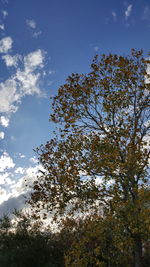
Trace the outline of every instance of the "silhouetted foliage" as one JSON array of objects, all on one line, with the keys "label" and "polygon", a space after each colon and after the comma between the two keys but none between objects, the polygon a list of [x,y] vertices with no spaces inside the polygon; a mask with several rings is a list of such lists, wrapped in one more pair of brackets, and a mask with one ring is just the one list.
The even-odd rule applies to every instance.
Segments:
[{"label": "silhouetted foliage", "polygon": [[0,266],[5,267],[42,267],[40,266],[47,267],[53,267],[64,266],[63,254],[63,250],[60,245],[58,240],[53,233],[44,233],[39,230],[40,225],[39,223],[39,227],[32,225],[31,219],[26,215],[20,212],[16,212],[16,218],[19,221],[12,222],[8,216],[4,216],[1,220],[0,227]]}]

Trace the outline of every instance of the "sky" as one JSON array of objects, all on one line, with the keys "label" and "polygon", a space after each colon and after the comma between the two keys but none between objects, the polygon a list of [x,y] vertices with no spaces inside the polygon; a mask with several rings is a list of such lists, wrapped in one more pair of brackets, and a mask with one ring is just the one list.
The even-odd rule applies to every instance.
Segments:
[{"label": "sky", "polygon": [[10,214],[14,207],[19,209],[24,207],[24,195],[28,194],[30,189],[27,185],[32,184],[40,167],[38,163],[34,149],[49,140],[53,135],[54,126],[49,120],[49,116],[51,109],[50,96],[54,96],[57,92],[59,86],[64,84],[67,76],[74,72],[83,73],[89,72],[91,63],[94,55],[105,53],[115,53],[123,55],[129,54],[132,48],[139,49],[143,49],[146,55],[150,50],[150,0],[144,0],[125,1],[119,0],[19,0],[0,0],[0,109],[0,216],[4,213]]}]

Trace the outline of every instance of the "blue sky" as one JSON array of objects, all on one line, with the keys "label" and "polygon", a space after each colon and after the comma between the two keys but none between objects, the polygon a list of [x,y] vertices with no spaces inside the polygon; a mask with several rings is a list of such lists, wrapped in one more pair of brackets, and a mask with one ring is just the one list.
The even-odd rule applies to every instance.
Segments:
[{"label": "blue sky", "polygon": [[23,200],[22,196],[27,193],[27,189],[25,185],[25,178],[28,184],[32,183],[39,167],[38,166],[33,149],[51,138],[54,127],[49,121],[49,116],[51,109],[49,98],[56,93],[60,85],[64,83],[67,76],[73,72],[88,72],[90,64],[94,55],[104,53],[118,53],[124,55],[130,53],[130,48],[143,49],[145,53],[150,52],[150,1],[146,0],[124,1],[118,0],[26,0],[0,0],[0,109],[0,215],[4,212],[8,212],[14,207],[20,208],[23,204]]}]

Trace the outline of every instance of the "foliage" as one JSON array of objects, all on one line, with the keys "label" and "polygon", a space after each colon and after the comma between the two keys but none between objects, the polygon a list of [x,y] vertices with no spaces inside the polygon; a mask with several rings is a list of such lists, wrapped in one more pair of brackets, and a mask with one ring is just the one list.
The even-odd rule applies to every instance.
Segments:
[{"label": "foliage", "polygon": [[[72,214],[75,212],[87,213],[103,211],[103,216],[110,219],[110,225],[115,223],[116,247],[125,246],[128,240],[131,245],[133,265],[137,267],[142,266],[142,246],[148,239],[150,233],[149,210],[149,205],[150,197],[148,184],[149,172],[149,163],[150,153],[149,146],[150,124],[150,76],[147,71],[150,61],[143,56],[143,52],[132,50],[129,56],[108,55],[96,56],[91,66],[91,71],[88,75],[75,73],[68,77],[66,84],[60,87],[58,93],[53,99],[53,113],[51,116],[52,121],[61,124],[60,132],[60,136],[52,139],[44,145],[37,149],[40,161],[45,170],[34,184],[33,191],[31,195],[30,204],[35,207],[37,212],[43,209],[47,212],[55,212],[60,215]],[[123,235],[121,242],[119,233]],[[127,234],[126,239],[123,238],[125,233]]]},{"label": "foliage", "polygon": [[127,240],[128,234],[124,232],[124,235],[117,229],[115,220],[110,221],[110,217],[105,219],[98,216],[90,217],[90,216],[84,220],[80,220],[76,222],[74,233],[74,238],[70,248],[66,251],[66,255],[65,260],[66,266],[98,266],[102,267],[107,266],[125,266],[123,267],[131,266],[132,262],[132,249],[131,251],[132,244],[130,244],[130,238],[127,245]]},{"label": "foliage", "polygon": [[[35,267],[33,266],[53,267],[64,266],[64,261],[63,250],[59,242],[57,237],[50,232],[46,234],[40,230],[40,223],[35,223],[31,222],[31,218],[27,215],[21,212],[15,212],[16,219],[14,223],[8,216],[4,216],[1,220],[0,229],[0,265],[3,267]],[[6,222],[6,221],[9,222],[9,228]]]},{"label": "foliage", "polygon": [[[11,266],[11,267],[36,266],[52,267],[75,266],[85,267],[88,266],[92,267],[97,266],[102,267],[106,266],[117,267],[128,267],[132,266],[133,260],[132,253],[133,243],[127,231],[125,233],[123,227],[118,226],[117,218],[112,218],[110,213],[103,217],[95,214],[84,217],[86,218],[70,219],[68,218],[63,220],[61,230],[57,233],[53,233],[50,230],[44,231],[40,228],[41,222],[36,222],[35,224],[31,223],[29,215],[19,212],[15,212],[17,221],[13,222],[6,214],[1,220],[0,235],[0,261],[2,267]],[[144,261],[143,266],[149,266],[149,250],[148,243],[145,243]],[[8,224],[4,223],[9,221],[9,229]]]}]

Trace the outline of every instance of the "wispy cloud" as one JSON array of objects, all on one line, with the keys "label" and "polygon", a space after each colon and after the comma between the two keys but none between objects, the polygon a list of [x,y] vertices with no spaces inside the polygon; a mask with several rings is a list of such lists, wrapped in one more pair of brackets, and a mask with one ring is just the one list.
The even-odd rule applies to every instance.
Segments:
[{"label": "wispy cloud", "polygon": [[8,16],[8,12],[6,10],[2,10],[3,17],[6,18]]},{"label": "wispy cloud", "polygon": [[149,6],[145,6],[142,16],[142,19],[145,20],[150,20],[150,7]]},{"label": "wispy cloud", "polygon": [[0,53],[6,53],[12,48],[12,44],[13,42],[11,37],[6,37],[0,40]]},{"label": "wispy cloud", "polygon": [[33,37],[36,38],[43,33],[41,32],[43,31],[38,31],[33,33]]},{"label": "wispy cloud", "polygon": [[132,10],[133,5],[131,4],[129,5],[128,5],[127,9],[125,11],[125,18],[128,19],[130,17]]},{"label": "wispy cloud", "polygon": [[0,29],[3,30],[5,29],[5,25],[4,24],[0,24]]},{"label": "wispy cloud", "polygon": [[35,20],[31,19],[32,20],[27,19],[26,22],[27,26],[31,28],[31,29],[35,29],[36,28],[36,24]]},{"label": "wispy cloud", "polygon": [[118,20],[117,19],[117,13],[114,11],[112,11],[112,16],[114,21]]},{"label": "wispy cloud", "polygon": [[0,139],[4,139],[5,134],[3,133],[5,132],[0,132]]},{"label": "wispy cloud", "polygon": [[31,19],[32,20],[27,19],[26,22],[27,26],[30,28],[33,38],[37,38],[40,34],[41,36],[42,31],[38,29],[37,28],[37,22],[36,24],[35,20]]}]

